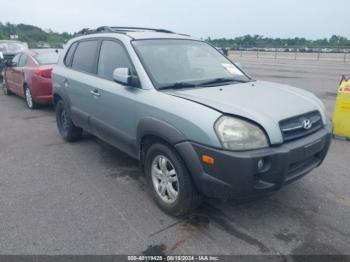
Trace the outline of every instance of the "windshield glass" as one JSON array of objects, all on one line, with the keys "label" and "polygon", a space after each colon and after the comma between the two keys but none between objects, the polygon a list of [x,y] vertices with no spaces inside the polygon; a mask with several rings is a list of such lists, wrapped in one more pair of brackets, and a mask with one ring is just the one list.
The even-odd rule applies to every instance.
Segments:
[{"label": "windshield glass", "polygon": [[8,54],[13,54],[21,52],[28,49],[28,45],[26,43],[18,42],[1,42],[0,40],[0,51],[4,53],[5,54],[10,53]]},{"label": "windshield glass", "polygon": [[244,82],[251,80],[229,60],[221,54],[214,48],[205,42],[192,40],[160,39],[156,40],[141,40],[133,41],[133,44],[146,70],[150,76],[156,88],[181,87],[194,87],[207,84],[213,84],[220,85],[233,81]]},{"label": "windshield glass", "polygon": [[58,61],[59,54],[55,52],[52,52],[48,53],[44,53],[36,55],[35,58],[38,62],[40,64],[56,64]]}]

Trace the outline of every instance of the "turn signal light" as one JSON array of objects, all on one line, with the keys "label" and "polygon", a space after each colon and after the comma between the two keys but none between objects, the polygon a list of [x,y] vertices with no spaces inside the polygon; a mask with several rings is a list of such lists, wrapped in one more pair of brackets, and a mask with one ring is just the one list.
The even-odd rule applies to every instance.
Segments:
[{"label": "turn signal light", "polygon": [[212,165],[213,164],[215,163],[215,159],[214,158],[207,155],[203,155],[202,158],[202,162],[208,164]]}]

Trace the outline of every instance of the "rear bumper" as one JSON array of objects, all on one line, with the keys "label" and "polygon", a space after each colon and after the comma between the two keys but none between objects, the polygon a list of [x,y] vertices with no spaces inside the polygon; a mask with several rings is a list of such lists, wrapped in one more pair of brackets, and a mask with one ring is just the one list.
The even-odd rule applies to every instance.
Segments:
[{"label": "rear bumper", "polygon": [[35,97],[35,101],[41,104],[52,104],[53,102],[53,96],[51,95],[41,95],[43,96],[39,96]]},{"label": "rear bumper", "polygon": [[[189,142],[183,142],[176,145],[176,148],[186,163],[192,175],[195,184],[198,190],[203,194],[209,197],[226,198],[241,198],[254,196],[274,191],[300,178],[322,163],[328,151],[331,140],[331,124],[311,135],[276,147],[272,147],[265,149],[242,152],[234,152],[217,149]],[[216,159],[213,165],[203,164],[200,159],[202,155],[208,155]],[[265,166],[261,169],[258,168],[258,161],[264,159]]]},{"label": "rear bumper", "polygon": [[40,76],[34,76],[32,80],[31,90],[33,98],[34,101],[38,103],[45,104],[51,104],[53,100],[52,91],[52,80],[48,78],[38,77]]}]

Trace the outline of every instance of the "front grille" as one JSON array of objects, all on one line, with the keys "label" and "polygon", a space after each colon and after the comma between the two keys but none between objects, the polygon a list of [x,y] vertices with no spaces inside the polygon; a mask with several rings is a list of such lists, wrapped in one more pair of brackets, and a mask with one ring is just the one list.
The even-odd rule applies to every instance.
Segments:
[{"label": "front grille", "polygon": [[[282,132],[283,138],[285,142],[297,139],[306,136],[315,132],[323,127],[321,115],[318,111],[313,111],[308,113],[290,118],[280,121],[279,125]],[[306,121],[306,126],[305,124]]]}]

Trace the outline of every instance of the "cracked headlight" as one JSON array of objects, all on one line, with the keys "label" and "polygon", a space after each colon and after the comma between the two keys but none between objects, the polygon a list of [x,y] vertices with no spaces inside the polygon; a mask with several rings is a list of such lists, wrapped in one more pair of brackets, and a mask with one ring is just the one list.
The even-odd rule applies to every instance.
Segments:
[{"label": "cracked headlight", "polygon": [[249,150],[263,148],[268,147],[268,141],[266,136],[264,132],[257,126],[247,121],[237,118],[226,116],[221,116],[216,122],[214,127],[217,135],[223,147],[223,148],[231,150]]}]

